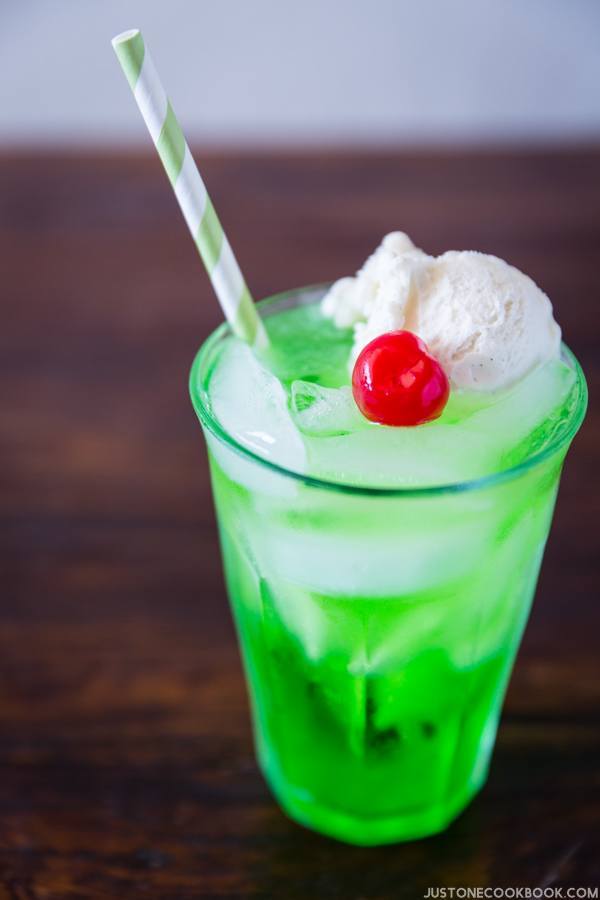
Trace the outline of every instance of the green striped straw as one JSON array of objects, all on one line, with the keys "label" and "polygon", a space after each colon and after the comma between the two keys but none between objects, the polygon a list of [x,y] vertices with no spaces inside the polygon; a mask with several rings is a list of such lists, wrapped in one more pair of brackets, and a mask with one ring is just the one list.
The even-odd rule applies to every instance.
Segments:
[{"label": "green striped straw", "polygon": [[135,28],[113,37],[112,44],[170,181],[191,234],[210,278],[217,297],[234,333],[247,343],[265,346],[267,342],[266,333],[247,286],[175,115],[158,75],[140,31]]}]

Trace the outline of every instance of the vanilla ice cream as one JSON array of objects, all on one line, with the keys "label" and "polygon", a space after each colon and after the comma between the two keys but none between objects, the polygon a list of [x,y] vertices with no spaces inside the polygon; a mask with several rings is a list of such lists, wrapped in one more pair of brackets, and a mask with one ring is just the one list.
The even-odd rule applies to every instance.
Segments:
[{"label": "vanilla ice cream", "polygon": [[354,327],[355,337],[352,359],[375,337],[387,331],[407,329],[419,335],[443,367],[454,387],[476,390],[499,390],[512,384],[538,365],[560,355],[561,331],[553,317],[552,306],[547,296],[528,276],[496,257],[472,251],[450,251],[434,258],[415,247],[408,236],[399,231],[386,236],[355,277],[343,278],[332,285],[322,302],[322,311],[340,327]]}]

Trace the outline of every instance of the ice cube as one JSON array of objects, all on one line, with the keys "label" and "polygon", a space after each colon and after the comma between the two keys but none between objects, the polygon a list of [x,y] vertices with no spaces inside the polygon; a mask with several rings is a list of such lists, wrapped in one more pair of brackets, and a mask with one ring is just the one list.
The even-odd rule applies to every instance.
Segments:
[{"label": "ice cube", "polygon": [[307,381],[295,380],[291,387],[291,409],[294,420],[299,429],[306,435],[319,436],[343,435],[361,428],[365,422],[356,405],[349,386],[338,388],[327,388]]},{"label": "ice cube", "polygon": [[473,571],[486,553],[497,522],[497,514],[491,498],[469,492],[458,502],[454,496],[425,500],[419,497],[396,500],[382,514],[378,498],[358,504],[344,503],[344,496],[328,498],[327,510],[318,516],[313,503],[303,516],[303,502],[310,499],[301,494],[298,498],[299,515],[274,519],[264,515],[260,528],[253,528],[250,540],[259,571],[269,578],[284,581],[323,595],[342,597],[401,597],[433,589],[444,583],[452,584]]},{"label": "ice cube", "polygon": [[[214,415],[225,431],[240,444],[262,457],[288,469],[302,473],[306,470],[306,453],[303,441],[288,409],[288,397],[280,381],[259,362],[250,348],[237,340],[226,344],[209,384],[210,401]],[[259,464],[243,459],[221,445],[215,440],[210,440],[211,449],[217,460],[230,476],[255,489],[260,489],[261,480],[258,471]],[[285,492],[284,476],[275,476],[280,483],[275,492]],[[269,474],[263,469],[265,484]],[[267,493],[274,493],[272,484]],[[250,475],[251,484],[247,484]]]},{"label": "ice cube", "polygon": [[492,471],[496,455],[494,435],[475,433],[466,427],[433,423],[413,428],[391,428],[372,424],[356,432],[335,436],[306,438],[310,469],[318,477],[361,485],[380,487],[418,487],[457,482]]},{"label": "ice cube", "polygon": [[532,372],[508,391],[470,416],[465,424],[470,429],[479,434],[493,434],[496,442],[497,469],[505,468],[518,463],[529,453],[538,451],[553,432],[553,424],[563,408],[575,381],[575,371],[559,360],[552,360]]}]

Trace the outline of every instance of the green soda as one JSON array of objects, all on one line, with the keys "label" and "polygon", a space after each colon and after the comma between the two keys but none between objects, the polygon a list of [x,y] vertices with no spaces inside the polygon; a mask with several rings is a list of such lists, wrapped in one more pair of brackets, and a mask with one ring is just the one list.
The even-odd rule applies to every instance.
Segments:
[{"label": "green soda", "polygon": [[322,833],[356,844],[371,845],[423,837],[446,828],[485,782],[506,686],[530,607],[550,523],[564,455],[585,414],[586,392],[582,372],[569,352],[528,375],[508,393],[485,397],[454,392],[440,420],[415,428],[390,428],[366,422],[356,411],[347,384],[352,335],[323,319],[318,306],[322,287],[283,294],[261,305],[272,348],[269,359],[260,362],[222,326],[202,347],[191,370],[191,396],[206,436],[226,577],[248,681],[257,754],[262,771],[284,810],[295,820]]}]

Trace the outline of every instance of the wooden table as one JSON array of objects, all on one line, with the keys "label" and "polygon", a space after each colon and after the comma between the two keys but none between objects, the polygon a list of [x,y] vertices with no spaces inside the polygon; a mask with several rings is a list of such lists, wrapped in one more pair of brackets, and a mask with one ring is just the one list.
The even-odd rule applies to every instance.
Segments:
[{"label": "wooden table", "polygon": [[372,850],[350,848],[307,832],[283,818],[254,763],[245,691],[223,585],[202,437],[187,397],[187,371],[196,348],[221,317],[158,162],[153,156],[5,154],[0,160],[0,264],[2,268],[0,491],[2,598],[0,611],[0,897],[5,898],[357,898],[421,897],[429,886],[514,886],[597,885],[600,880],[599,485],[600,393],[600,149],[547,152],[200,154],[212,194],[256,296],[352,272],[387,230],[401,227],[431,253],[454,247],[494,252],[531,274],[552,297],[567,340],[581,358],[591,386],[592,408],[568,460],[537,599],[510,689],[488,787],[446,834],[413,844]]}]

